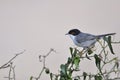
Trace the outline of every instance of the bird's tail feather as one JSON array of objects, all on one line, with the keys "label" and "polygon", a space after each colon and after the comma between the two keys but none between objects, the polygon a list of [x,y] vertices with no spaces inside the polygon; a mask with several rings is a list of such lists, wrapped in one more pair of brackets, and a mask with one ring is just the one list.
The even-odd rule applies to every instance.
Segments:
[{"label": "bird's tail feather", "polygon": [[113,35],[117,34],[115,33],[107,33],[109,34],[98,35],[96,36],[100,38],[101,37]]}]

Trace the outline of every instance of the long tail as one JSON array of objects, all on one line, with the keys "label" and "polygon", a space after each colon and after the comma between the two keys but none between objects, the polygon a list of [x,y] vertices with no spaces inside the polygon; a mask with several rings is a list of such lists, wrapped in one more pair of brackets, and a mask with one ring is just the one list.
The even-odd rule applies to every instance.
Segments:
[{"label": "long tail", "polygon": [[115,35],[117,33],[107,33],[109,34],[97,35],[97,37],[101,38],[102,37],[111,35]]}]

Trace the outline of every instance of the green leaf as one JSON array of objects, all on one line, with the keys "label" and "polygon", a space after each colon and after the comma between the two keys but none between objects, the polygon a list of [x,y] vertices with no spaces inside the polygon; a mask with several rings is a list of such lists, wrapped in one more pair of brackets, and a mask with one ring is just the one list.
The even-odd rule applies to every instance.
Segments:
[{"label": "green leaf", "polygon": [[86,80],[87,74],[86,72],[83,72],[83,80]]},{"label": "green leaf", "polygon": [[60,75],[60,80],[72,80],[71,75],[72,75],[72,71],[70,70],[68,70],[68,65],[66,63],[65,65],[63,64],[59,67],[61,68]]},{"label": "green leaf", "polygon": [[75,57],[74,62],[76,69],[79,67],[80,58],[79,57]]},{"label": "green leaf", "polygon": [[102,38],[107,42],[109,48],[112,54],[115,54],[112,47],[111,40],[111,36],[106,37]]},{"label": "green leaf", "polygon": [[98,55],[95,54],[94,56],[95,60],[96,66],[101,74],[103,74],[101,70],[101,60],[98,56]]},{"label": "green leaf", "polygon": [[108,40],[106,36],[104,36],[103,39],[104,41],[108,42]]},{"label": "green leaf", "polygon": [[50,73],[50,79],[53,80],[53,75],[54,74]]},{"label": "green leaf", "polygon": [[96,80],[102,80],[102,76],[95,75],[94,78]]},{"label": "green leaf", "polygon": [[33,79],[33,76],[31,76],[30,79],[31,80]]},{"label": "green leaf", "polygon": [[62,64],[61,63],[60,69],[61,67],[61,73],[62,75],[66,75],[67,73],[67,69],[66,65]]},{"label": "green leaf", "polygon": [[77,49],[75,48],[73,53],[73,57],[76,57],[77,51]]},{"label": "green leaf", "polygon": [[70,48],[70,52],[72,55],[73,52],[73,48],[71,46]]},{"label": "green leaf", "polygon": [[68,59],[67,64],[69,65],[72,61],[72,60],[69,56]]},{"label": "green leaf", "polygon": [[110,50],[112,54],[115,54],[112,47],[111,42],[111,36],[108,36],[108,45]]},{"label": "green leaf", "polygon": [[98,55],[95,54],[94,56],[96,65],[98,68],[99,69],[101,69],[101,60],[98,56]]}]

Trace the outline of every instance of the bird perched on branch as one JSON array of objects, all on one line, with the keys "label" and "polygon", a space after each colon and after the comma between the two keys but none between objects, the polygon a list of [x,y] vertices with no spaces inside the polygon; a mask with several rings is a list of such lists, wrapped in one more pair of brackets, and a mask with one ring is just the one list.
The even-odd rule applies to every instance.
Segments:
[{"label": "bird perched on branch", "polygon": [[77,45],[79,47],[83,47],[83,49],[87,48],[91,48],[89,47],[94,46],[97,41],[98,40],[106,36],[114,35],[117,33],[111,33],[99,35],[95,35],[87,33],[81,32],[80,30],[76,29],[72,29],[65,35],[69,35],[73,41],[75,45]]}]

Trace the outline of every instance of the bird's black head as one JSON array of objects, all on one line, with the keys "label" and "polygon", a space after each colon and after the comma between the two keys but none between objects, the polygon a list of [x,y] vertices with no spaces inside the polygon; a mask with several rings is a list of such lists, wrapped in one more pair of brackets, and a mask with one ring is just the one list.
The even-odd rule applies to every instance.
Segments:
[{"label": "bird's black head", "polygon": [[80,32],[81,34],[80,30],[76,29],[73,29],[71,30],[67,33],[75,36],[79,34]]}]

